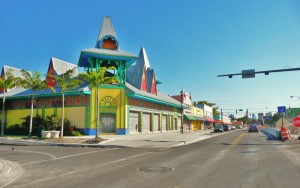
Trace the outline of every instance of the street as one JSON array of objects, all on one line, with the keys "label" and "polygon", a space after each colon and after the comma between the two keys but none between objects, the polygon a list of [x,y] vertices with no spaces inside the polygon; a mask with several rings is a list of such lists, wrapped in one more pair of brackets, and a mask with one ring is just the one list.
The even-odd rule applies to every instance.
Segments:
[{"label": "street", "polygon": [[295,188],[300,186],[299,173],[300,175],[300,143],[296,141],[283,142],[270,140],[262,133],[249,133],[245,130],[240,130],[225,134],[192,144],[166,149],[112,148],[66,147],[40,146],[0,146],[0,158],[16,162],[22,166],[23,172],[19,178],[6,187],[108,187],[112,188],[127,187],[167,187],[174,188],[197,187],[268,187],[273,188],[280,187]]}]

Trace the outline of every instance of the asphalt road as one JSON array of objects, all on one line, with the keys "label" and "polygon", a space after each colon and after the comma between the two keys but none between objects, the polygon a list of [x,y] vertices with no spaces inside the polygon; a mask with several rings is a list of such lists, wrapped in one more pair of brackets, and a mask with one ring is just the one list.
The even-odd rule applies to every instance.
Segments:
[{"label": "asphalt road", "polygon": [[153,188],[160,187],[166,188],[205,187],[218,187],[249,188],[247,187],[279,188],[283,187],[287,188],[300,187],[300,145],[299,141],[291,142],[269,141],[262,133],[248,133],[245,131],[237,131],[192,144],[163,150],[159,149],[109,148],[97,148],[38,146],[14,146],[14,151],[11,146],[0,146],[0,158],[16,162],[22,166],[24,171],[21,176],[6,187],[107,187],[112,188],[131,187],[149,187]]}]

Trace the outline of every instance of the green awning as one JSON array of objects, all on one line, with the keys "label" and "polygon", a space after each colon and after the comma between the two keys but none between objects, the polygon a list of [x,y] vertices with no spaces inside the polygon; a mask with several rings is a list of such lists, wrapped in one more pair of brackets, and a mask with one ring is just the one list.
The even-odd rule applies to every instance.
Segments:
[{"label": "green awning", "polygon": [[195,116],[184,114],[183,119],[184,117],[184,120],[199,121],[205,121],[207,120],[203,117],[197,116]]},{"label": "green awning", "polygon": [[188,115],[184,114],[183,119],[186,120],[197,120],[194,116],[190,115]]},{"label": "green awning", "polygon": [[194,116],[196,120],[202,121],[206,121],[207,120],[203,117],[198,116]]}]

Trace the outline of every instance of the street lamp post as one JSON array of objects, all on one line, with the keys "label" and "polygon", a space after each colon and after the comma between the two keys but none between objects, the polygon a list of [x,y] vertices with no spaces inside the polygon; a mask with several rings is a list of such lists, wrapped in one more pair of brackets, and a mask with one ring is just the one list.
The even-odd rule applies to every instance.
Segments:
[{"label": "street lamp post", "polygon": [[180,92],[181,98],[181,134],[183,134],[183,88]]}]

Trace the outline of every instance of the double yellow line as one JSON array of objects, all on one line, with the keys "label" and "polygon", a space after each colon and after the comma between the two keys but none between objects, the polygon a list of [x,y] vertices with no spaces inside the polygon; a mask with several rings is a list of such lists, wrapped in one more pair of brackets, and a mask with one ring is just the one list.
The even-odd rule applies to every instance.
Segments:
[{"label": "double yellow line", "polygon": [[231,148],[234,148],[239,141],[244,137],[246,133],[243,133],[239,135],[230,145]]}]

